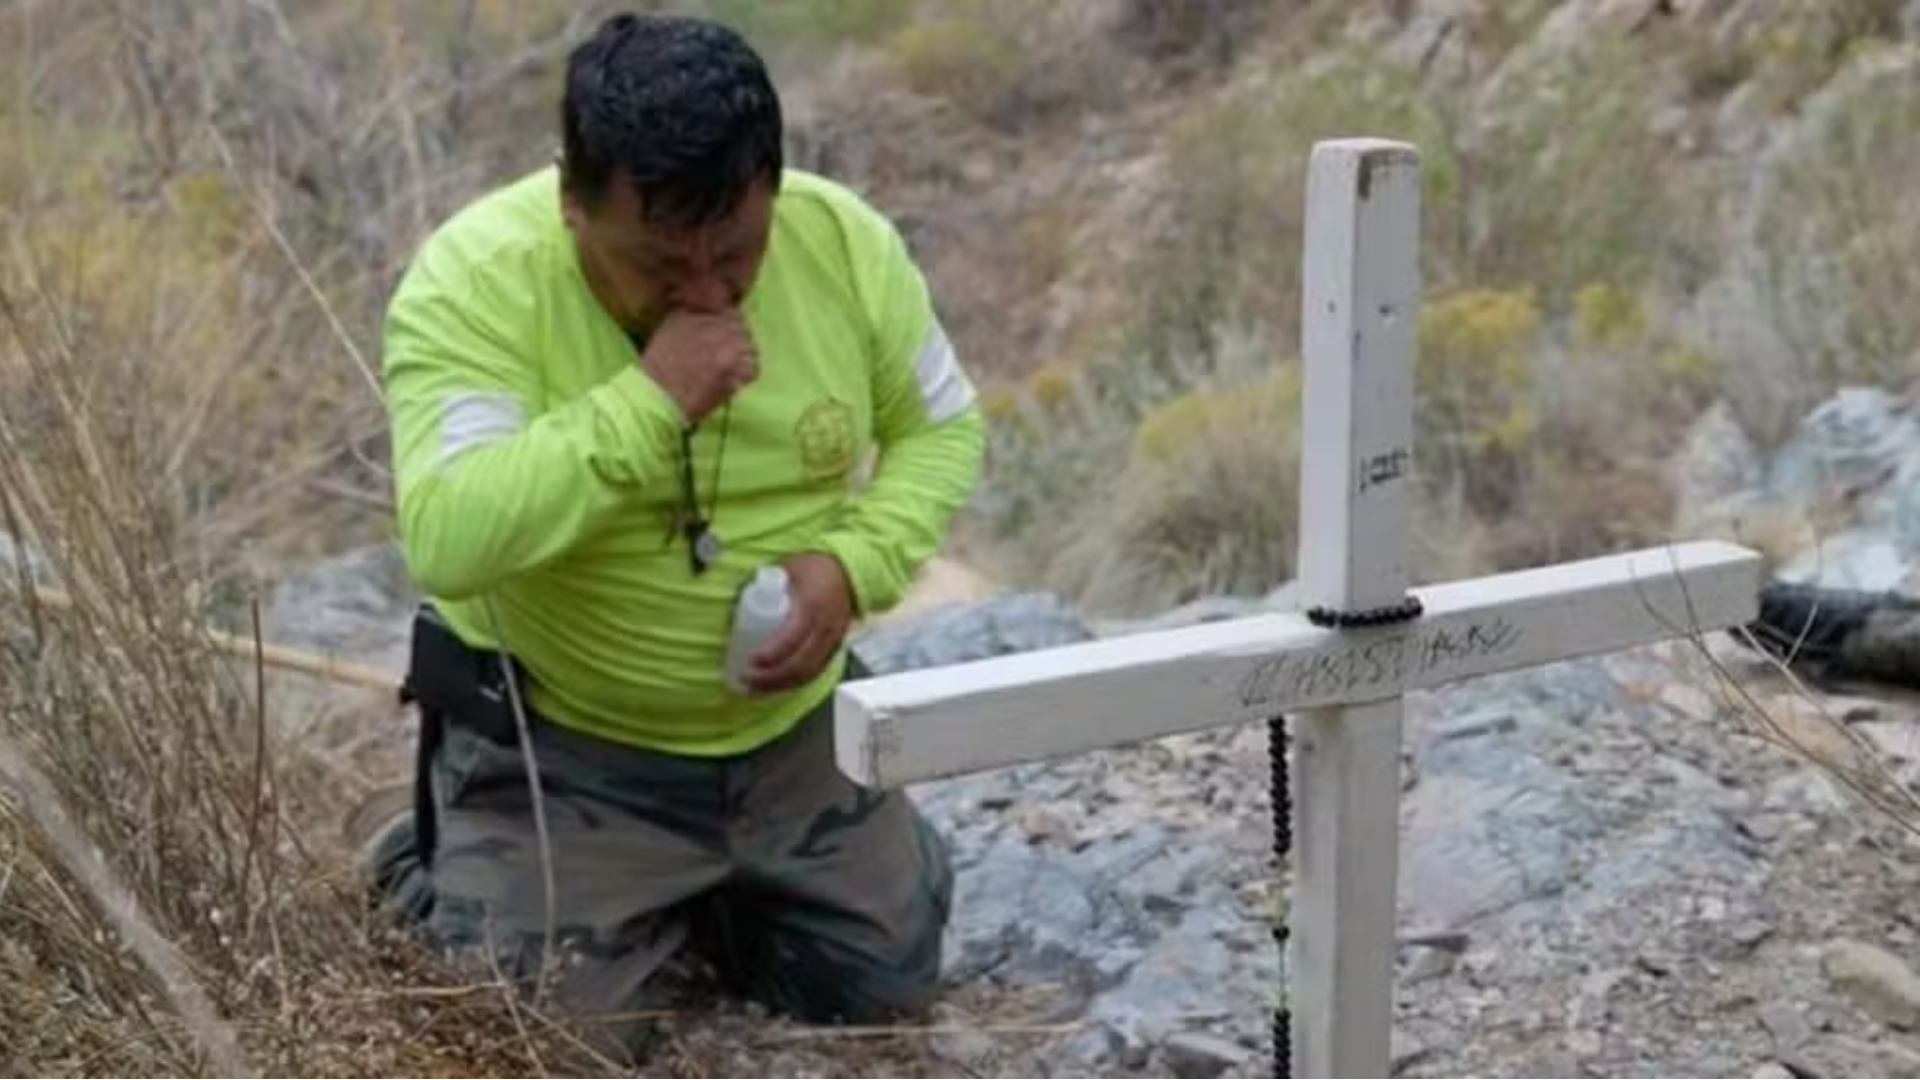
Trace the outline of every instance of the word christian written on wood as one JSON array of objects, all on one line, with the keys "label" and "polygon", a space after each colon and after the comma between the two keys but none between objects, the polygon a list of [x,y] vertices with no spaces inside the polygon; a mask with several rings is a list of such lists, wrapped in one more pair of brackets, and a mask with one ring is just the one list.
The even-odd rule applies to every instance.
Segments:
[{"label": "word christian written on wood", "polygon": [[1344,638],[1321,649],[1275,656],[1256,665],[1238,684],[1235,697],[1244,708],[1261,708],[1278,703],[1353,697],[1375,689],[1397,694],[1409,681],[1435,675],[1444,680],[1451,666],[1502,655],[1512,650],[1521,640],[1520,628],[1503,618],[1495,617],[1461,627],[1434,626],[1380,631],[1382,636],[1360,643]]}]

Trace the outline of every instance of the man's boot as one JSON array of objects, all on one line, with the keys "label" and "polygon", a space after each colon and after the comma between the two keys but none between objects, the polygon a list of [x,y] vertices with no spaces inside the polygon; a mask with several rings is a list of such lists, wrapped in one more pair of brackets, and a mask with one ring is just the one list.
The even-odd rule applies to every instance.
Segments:
[{"label": "man's boot", "polygon": [[376,909],[391,915],[406,925],[422,925],[431,912],[433,899],[430,874],[418,851],[413,786],[401,784],[375,790],[350,809],[343,824],[343,837],[369,890],[369,903]]}]

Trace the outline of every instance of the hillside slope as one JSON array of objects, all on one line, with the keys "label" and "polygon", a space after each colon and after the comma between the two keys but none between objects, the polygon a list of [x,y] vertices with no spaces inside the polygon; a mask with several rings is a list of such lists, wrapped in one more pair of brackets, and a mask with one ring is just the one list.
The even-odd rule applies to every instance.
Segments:
[{"label": "hillside slope", "polygon": [[1196,30],[1152,26],[1148,4],[1057,4],[1046,19],[994,19],[992,4],[927,5],[928,14],[847,54],[829,76],[797,68],[802,156],[862,184],[905,221],[999,421],[990,483],[968,519],[967,550],[1010,579],[1058,588],[1099,610],[1134,614],[1214,590],[1256,594],[1290,575],[1297,426],[1297,283],[1305,160],[1315,139],[1361,133],[1408,139],[1425,154],[1427,185],[1419,418],[1423,575],[1476,571],[1605,551],[1700,527],[1672,482],[1673,455],[1704,416],[1724,414],[1764,448],[1825,395],[1854,382],[1907,390],[1920,352],[1920,324],[1899,298],[1911,289],[1920,227],[1894,180],[1912,167],[1916,8],[1904,3],[1625,2],[1499,3],[1438,0],[1374,5],[1229,3],[1200,5]]}]

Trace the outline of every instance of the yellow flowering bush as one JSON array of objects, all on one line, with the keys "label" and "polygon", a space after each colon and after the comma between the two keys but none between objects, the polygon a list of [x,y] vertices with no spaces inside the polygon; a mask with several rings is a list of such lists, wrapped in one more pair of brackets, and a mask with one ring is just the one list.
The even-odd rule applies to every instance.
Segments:
[{"label": "yellow flowering bush", "polygon": [[1449,487],[1458,485],[1475,510],[1496,510],[1507,503],[1522,482],[1540,418],[1535,395],[1534,359],[1540,343],[1542,317],[1530,294],[1476,287],[1440,297],[1426,305],[1420,319],[1417,373],[1416,437],[1430,478]]},{"label": "yellow flowering bush", "polygon": [[944,98],[978,119],[987,117],[1019,80],[1024,67],[1024,54],[1020,40],[987,20],[955,14],[905,26],[892,40],[892,54],[907,85],[917,93]]},{"label": "yellow flowering bush", "polygon": [[1577,338],[1581,344],[1604,348],[1613,348],[1638,339],[1647,331],[1647,317],[1645,309],[1638,297],[1608,282],[1591,282],[1575,290],[1573,320]]},{"label": "yellow flowering bush", "polygon": [[1125,469],[1062,550],[1055,567],[1089,608],[1143,613],[1200,596],[1221,593],[1260,594],[1291,575],[1296,543],[1300,372],[1297,363],[1288,363],[1259,378],[1222,381],[1187,390],[1148,411],[1135,430]]},{"label": "yellow flowering bush", "polygon": [[1144,417],[1135,433],[1133,461],[1144,466],[1177,467],[1188,453],[1204,453],[1211,446],[1248,440],[1276,440],[1297,427],[1301,385],[1300,367],[1288,363],[1252,385],[1222,384],[1196,387],[1154,408]]},{"label": "yellow flowering bush", "polygon": [[1044,409],[1057,406],[1065,402],[1073,393],[1077,374],[1073,366],[1061,361],[1051,361],[1034,371],[1027,379],[1027,393],[1035,403]]}]

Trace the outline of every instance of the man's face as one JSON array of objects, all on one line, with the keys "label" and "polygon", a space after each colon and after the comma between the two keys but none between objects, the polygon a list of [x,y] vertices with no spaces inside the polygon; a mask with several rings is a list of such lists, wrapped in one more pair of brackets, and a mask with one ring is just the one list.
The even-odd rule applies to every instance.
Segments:
[{"label": "man's face", "polygon": [[649,330],[672,309],[714,314],[740,306],[752,286],[767,249],[772,215],[772,186],[765,179],[756,182],[730,215],[711,224],[697,227],[670,226],[643,222],[641,199],[629,184],[616,180],[599,206],[589,210],[570,189],[563,192],[565,218],[573,232],[583,265],[604,305],[628,329]]}]

